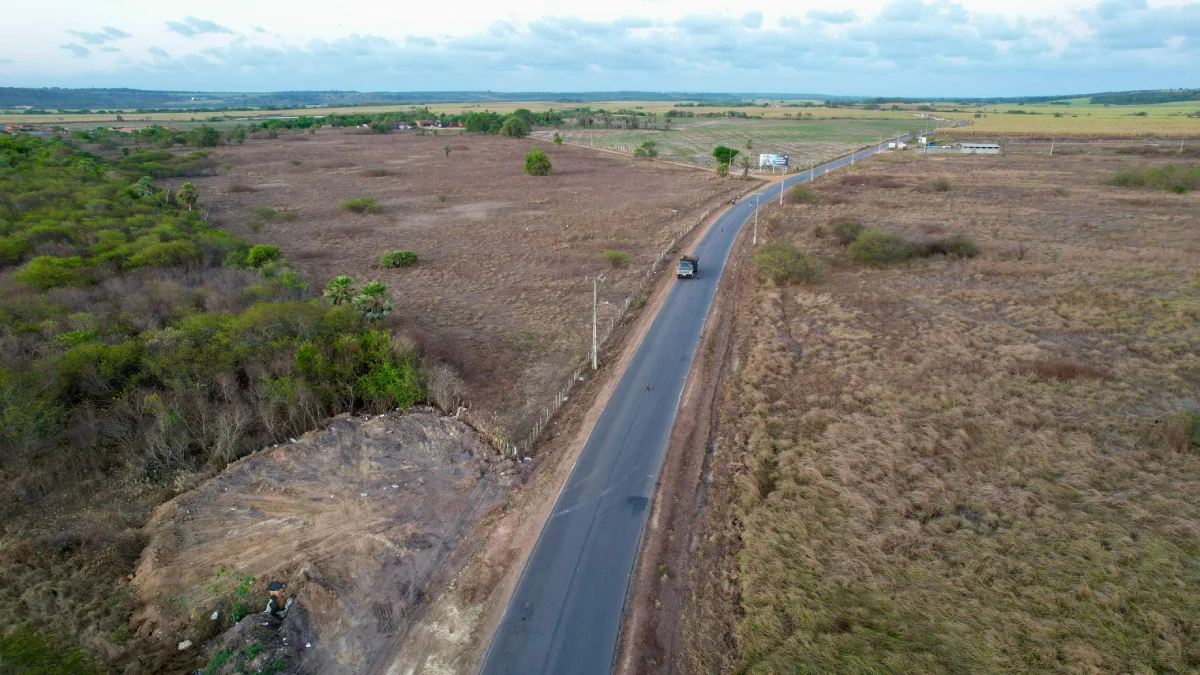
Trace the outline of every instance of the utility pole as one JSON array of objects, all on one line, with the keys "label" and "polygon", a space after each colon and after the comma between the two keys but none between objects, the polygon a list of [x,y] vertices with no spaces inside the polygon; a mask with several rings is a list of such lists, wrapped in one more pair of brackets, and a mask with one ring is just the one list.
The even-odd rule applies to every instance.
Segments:
[{"label": "utility pole", "polygon": [[593,277],[584,277],[593,281],[593,322],[592,339],[591,362],[593,371],[598,370],[598,283],[607,279],[602,276],[597,276]]},{"label": "utility pole", "polygon": [[1050,156],[1052,156],[1054,151],[1055,143],[1056,139],[1052,138],[1052,144],[1050,150]]}]

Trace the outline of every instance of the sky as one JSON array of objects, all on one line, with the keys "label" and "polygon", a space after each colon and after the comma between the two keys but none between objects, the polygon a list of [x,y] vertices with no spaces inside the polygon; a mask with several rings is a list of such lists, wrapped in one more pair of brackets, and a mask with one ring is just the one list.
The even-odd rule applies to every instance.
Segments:
[{"label": "sky", "polygon": [[119,87],[192,91],[354,90],[363,91],[599,91],[762,92],[884,96],[989,96],[1052,95],[1138,89],[1200,87],[1200,0],[990,0],[845,0],[839,3],[769,0],[730,3],[717,0],[645,0],[639,3],[601,3],[572,0],[525,0],[521,3],[356,1],[352,3],[261,0],[213,0],[187,5],[139,0],[61,0],[50,5],[25,2],[6,8],[0,28],[0,86]]}]

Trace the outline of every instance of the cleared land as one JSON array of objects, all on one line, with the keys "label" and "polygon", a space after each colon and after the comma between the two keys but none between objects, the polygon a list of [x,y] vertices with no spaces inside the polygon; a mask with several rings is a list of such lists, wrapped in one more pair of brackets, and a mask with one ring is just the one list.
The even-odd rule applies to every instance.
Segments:
[{"label": "cleared land", "polygon": [[[212,479],[158,508],[145,530],[149,540],[130,588],[138,604],[131,623],[155,646],[153,672],[253,673],[282,662],[289,673],[361,673],[375,663],[387,663],[478,545],[471,533],[481,518],[504,505],[509,489],[523,472],[495,454],[463,423],[426,408],[411,413],[339,418],[327,428],[275,449],[268,449],[240,460]],[[283,626],[273,621],[257,635],[243,636],[245,630],[268,620],[259,613],[267,598],[264,587],[271,581],[287,582],[287,593],[301,610],[290,612]],[[248,611],[252,613],[220,639],[221,647],[208,650],[210,638],[239,620]],[[286,640],[290,632],[304,634],[310,646]],[[176,642],[191,639],[196,648],[176,650]]]},{"label": "cleared land", "polygon": [[[907,113],[907,119],[870,120],[757,121],[693,120],[673,120],[672,125],[678,127],[669,131],[643,130],[581,129],[569,128],[556,132],[568,143],[630,154],[648,140],[657,143],[658,159],[691,164],[699,167],[715,169],[716,161],[710,153],[717,145],[725,145],[745,152],[746,141],[753,141],[753,148],[749,151],[752,169],[757,170],[758,154],[788,154],[793,169],[801,168],[849,153],[853,150],[878,143],[883,139],[900,136],[920,127],[926,122]],[[549,139],[555,132],[543,131],[536,134]]]},{"label": "cleared land", "polygon": [[[713,485],[714,504],[690,574],[697,595],[684,620],[689,645],[675,653],[693,672],[986,673],[1035,672],[1194,672],[1200,665],[1200,635],[1194,613],[1200,598],[1200,359],[1200,196],[1109,184],[1131,160],[1122,157],[900,156],[872,159],[850,176],[814,186],[819,205],[788,206],[767,220],[767,241],[792,241],[830,264],[828,280],[816,286],[754,284],[742,295],[735,330],[740,341],[723,396],[715,476],[733,475]],[[831,220],[842,218],[921,242],[961,232],[982,249],[975,259],[930,257],[877,269],[859,265],[834,238]]]},{"label": "cleared land", "polygon": [[[451,394],[471,407],[472,421],[505,438],[523,439],[539,410],[550,404],[590,348],[592,285],[584,276],[601,274],[599,320],[606,325],[627,298],[641,290],[645,273],[675,233],[698,220],[709,209],[747,188],[747,183],[664,164],[527,139],[519,141],[480,135],[359,134],[352,130],[323,130],[313,136],[298,133],[216,149],[212,159],[232,165],[215,177],[194,179],[214,221],[253,242],[281,245],[284,254],[314,287],[323,287],[334,275],[349,274],[358,281],[381,280],[396,295],[392,327],[413,337],[435,361],[450,365],[463,381]],[[539,143],[549,155],[555,170],[549,178],[522,175],[524,153]],[[381,268],[380,257],[391,250],[412,250],[420,257],[415,267]],[[382,207],[382,213],[359,215],[340,209],[343,199],[372,196]],[[607,249],[629,254],[628,264],[612,264],[600,256]]]}]

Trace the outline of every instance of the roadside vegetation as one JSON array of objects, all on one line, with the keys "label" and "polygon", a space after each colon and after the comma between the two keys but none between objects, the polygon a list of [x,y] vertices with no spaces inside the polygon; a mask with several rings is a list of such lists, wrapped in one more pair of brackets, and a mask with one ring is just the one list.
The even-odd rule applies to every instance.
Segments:
[{"label": "roadside vegetation", "polygon": [[1200,188],[1200,167],[1195,166],[1187,167],[1182,167],[1171,164],[1161,166],[1147,166],[1123,168],[1116,173],[1112,181],[1114,185],[1125,187],[1147,187],[1182,194]]},{"label": "roadside vegetation", "polygon": [[[297,436],[337,412],[403,409],[424,399],[413,347],[375,324],[392,306],[386,287],[367,284],[345,304],[316,300],[276,246],[248,244],[203,220],[203,194],[159,187],[149,176],[130,181],[125,159],[114,165],[58,142],[24,137],[0,137],[0,437],[0,634],[33,635],[49,627],[95,651],[121,633],[130,607],[116,580],[130,572],[141,547],[138,527],[147,507],[256,449]],[[154,161],[170,167],[176,158],[156,156]]]},{"label": "roadside vegetation", "polygon": [[[1200,211],[1194,193],[1133,199],[1110,181],[1121,158],[1006,157],[983,164],[967,155],[933,163],[907,156],[868,160],[858,175],[903,175],[895,187],[832,180],[814,187],[822,206],[784,206],[768,223],[769,239],[830,261],[829,279],[819,286],[780,286],[764,278],[739,298],[740,367],[728,383],[719,434],[732,476],[706,541],[730,542],[722,556],[706,549],[696,558],[697,600],[687,619],[689,672],[827,673],[1195,672],[1200,666],[1200,638],[1193,609],[1200,601],[1200,366],[1200,291],[1195,267]],[[947,170],[955,176],[953,195],[932,196],[924,186]],[[903,265],[913,249],[951,252]],[[762,271],[773,255],[764,247],[754,258]],[[1002,206],[1015,194],[1022,195],[1019,211]]]}]

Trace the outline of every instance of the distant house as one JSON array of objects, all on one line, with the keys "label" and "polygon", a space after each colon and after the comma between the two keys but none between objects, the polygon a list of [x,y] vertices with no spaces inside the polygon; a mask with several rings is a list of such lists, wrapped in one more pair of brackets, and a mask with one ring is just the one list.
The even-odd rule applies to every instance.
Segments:
[{"label": "distant house", "polygon": [[399,130],[408,130],[414,128],[410,124],[403,122],[394,123],[394,129]]},{"label": "distant house", "polygon": [[416,120],[414,123],[417,128],[427,129],[432,128],[436,128],[439,124],[438,122],[431,120]]}]

